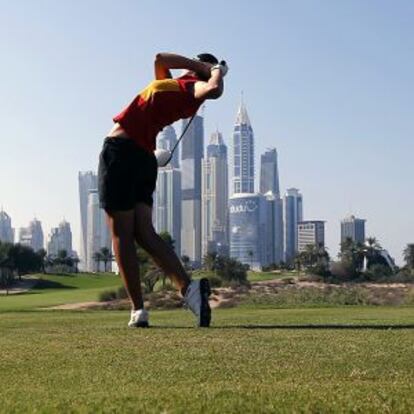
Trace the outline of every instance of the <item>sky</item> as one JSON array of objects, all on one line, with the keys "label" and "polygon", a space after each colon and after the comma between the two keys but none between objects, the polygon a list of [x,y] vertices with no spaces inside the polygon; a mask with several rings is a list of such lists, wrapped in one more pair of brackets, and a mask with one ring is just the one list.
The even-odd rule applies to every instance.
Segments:
[{"label": "sky", "polygon": [[205,109],[205,142],[217,127],[222,133],[231,150],[233,128],[242,90],[255,136],[256,170],[259,174],[259,156],[270,146],[278,149],[281,190],[296,186],[303,194],[305,219],[326,220],[327,247],[333,257],[337,254],[340,236],[340,220],[351,213],[366,220],[367,236],[375,236],[401,264],[401,253],[407,243],[414,242],[414,162],[414,1],[358,0],[269,0],[185,1],[166,2],[114,0],[57,1],[47,0],[0,0],[0,140],[0,204],[11,217],[13,227],[25,227],[34,216],[41,220],[46,234],[64,218],[71,223],[75,248],[79,247],[79,205],[77,179],[78,171],[95,170],[102,141],[112,125],[112,118],[153,78],[153,62],[156,52],[175,52],[191,57],[201,52],[210,52],[227,61],[230,68],[225,84],[225,93],[220,100],[207,102]]}]

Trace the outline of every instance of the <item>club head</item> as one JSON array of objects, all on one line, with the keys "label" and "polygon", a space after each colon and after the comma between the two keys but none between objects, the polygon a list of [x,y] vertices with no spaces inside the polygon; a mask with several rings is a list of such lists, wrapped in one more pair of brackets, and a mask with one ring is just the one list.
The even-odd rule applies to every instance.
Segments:
[{"label": "club head", "polygon": [[167,165],[168,164],[170,160],[172,155],[170,151],[165,149],[156,149],[154,152],[154,154],[157,160],[157,163],[159,167],[163,167]]}]

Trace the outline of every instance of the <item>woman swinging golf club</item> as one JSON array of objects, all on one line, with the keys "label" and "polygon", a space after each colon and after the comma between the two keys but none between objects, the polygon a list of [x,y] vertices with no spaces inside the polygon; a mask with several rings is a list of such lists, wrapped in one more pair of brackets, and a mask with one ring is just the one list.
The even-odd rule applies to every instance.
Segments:
[{"label": "woman swinging golf club", "polygon": [[[105,140],[99,159],[99,191],[101,207],[105,210],[112,237],[115,256],[121,275],[132,304],[131,316],[128,326],[133,327],[148,327],[148,312],[144,309],[135,242],[147,251],[162,270],[170,277],[182,294],[186,304],[196,316],[198,326],[209,327],[211,318],[211,312],[208,300],[210,289],[208,279],[194,281],[190,279],[172,248],[159,237],[152,224],[152,195],[155,189],[157,174],[157,163],[164,166],[170,156],[164,153],[154,154],[157,133],[166,126],[180,119],[191,118],[206,99],[217,99],[223,94],[223,78],[228,71],[225,61],[219,62],[212,54],[202,54],[193,59],[170,53],[159,53],[155,59],[155,79],[119,114],[113,118],[115,124]],[[170,69],[186,69],[185,74],[175,79],[171,76]]]}]

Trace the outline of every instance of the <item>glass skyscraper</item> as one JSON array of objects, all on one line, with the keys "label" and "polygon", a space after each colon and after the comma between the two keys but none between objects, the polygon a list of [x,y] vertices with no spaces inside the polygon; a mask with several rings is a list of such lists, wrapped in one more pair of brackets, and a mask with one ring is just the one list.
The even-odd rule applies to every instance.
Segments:
[{"label": "glass skyscraper", "polygon": [[285,216],[285,261],[290,264],[298,251],[298,223],[303,221],[303,199],[298,189],[294,188],[291,188],[287,190],[285,197],[285,206],[284,210]]},{"label": "glass skyscraper", "polygon": [[[186,132],[182,139],[181,148],[181,174],[182,216],[181,239],[181,255],[185,255],[189,257],[194,266],[199,266],[201,263],[201,161],[203,157],[204,149],[204,132],[203,117],[196,115],[192,123]],[[183,120],[182,129],[184,130],[189,120]]]},{"label": "glass skyscraper", "polygon": [[261,155],[260,187],[260,191],[263,195],[270,191],[276,196],[279,197],[280,195],[279,182],[278,165],[277,156],[277,152],[276,148],[271,148],[273,149],[268,149],[265,153]]},{"label": "glass skyscraper", "polygon": [[245,105],[242,100],[238,111],[234,128],[233,139],[233,161],[232,190],[233,194],[246,193],[254,193],[254,176],[255,172],[254,159],[254,136]]},{"label": "glass skyscraper", "polygon": [[352,215],[341,221],[341,242],[344,242],[348,238],[349,238],[356,242],[365,243],[365,224],[366,220],[357,218]]}]

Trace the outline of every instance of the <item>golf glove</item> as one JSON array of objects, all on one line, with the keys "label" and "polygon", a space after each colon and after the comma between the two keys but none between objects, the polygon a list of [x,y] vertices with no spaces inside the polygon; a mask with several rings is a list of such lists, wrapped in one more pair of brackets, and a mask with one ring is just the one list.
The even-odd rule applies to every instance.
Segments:
[{"label": "golf glove", "polygon": [[223,60],[218,64],[214,65],[211,69],[211,71],[216,70],[214,69],[219,69],[221,71],[222,77],[225,77],[227,73],[229,68],[224,60]]}]

